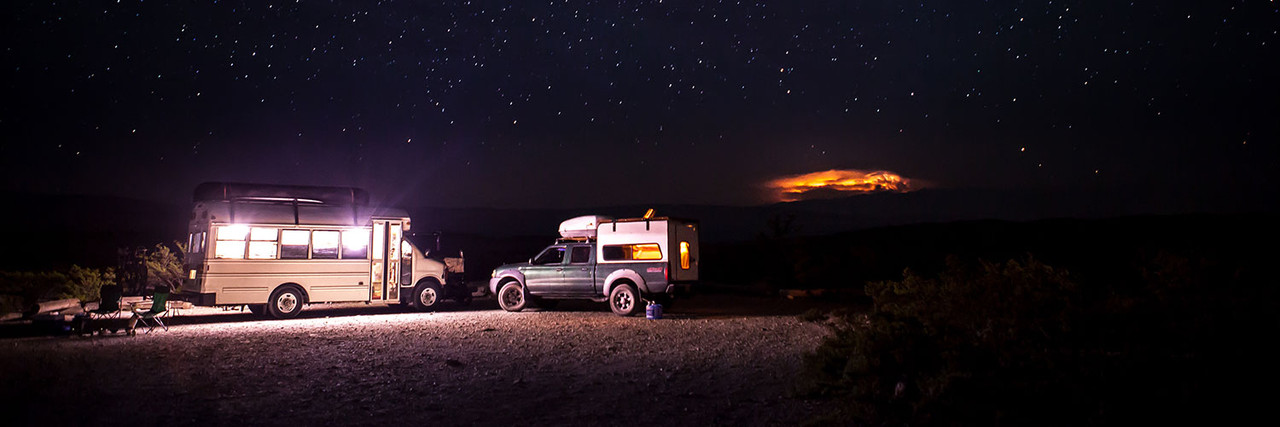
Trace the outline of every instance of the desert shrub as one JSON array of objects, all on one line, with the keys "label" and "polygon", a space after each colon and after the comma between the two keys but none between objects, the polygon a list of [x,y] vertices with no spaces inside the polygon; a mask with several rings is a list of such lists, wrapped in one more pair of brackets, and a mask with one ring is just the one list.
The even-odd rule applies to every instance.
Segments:
[{"label": "desert shrub", "polygon": [[151,249],[139,255],[142,263],[147,269],[146,286],[155,289],[166,289],[171,290],[178,289],[185,275],[183,269],[183,260],[182,255],[185,250],[183,243],[173,243],[175,250],[164,244],[157,244]]},{"label": "desert shrub", "polygon": [[73,265],[67,273],[68,279],[67,284],[59,296],[66,298],[75,298],[84,301],[92,301],[99,300],[102,286],[115,283],[115,273],[111,268],[101,269],[87,268]]},{"label": "desert shrub", "polygon": [[21,312],[31,305],[43,300],[73,298],[83,301],[90,301],[98,299],[102,285],[114,283],[114,272],[110,269],[101,270],[73,265],[68,271],[28,272],[0,272],[0,294],[5,296],[0,302],[0,312]]},{"label": "desert shrub", "polygon": [[1055,366],[1068,357],[1058,346],[1071,332],[1070,313],[1076,302],[1076,286],[1063,272],[1029,257],[1017,262],[965,264],[951,257],[946,270],[932,279],[905,270],[903,280],[868,284],[867,293],[875,301],[871,313],[847,313],[831,317],[833,335],[806,362],[809,391],[847,395],[854,415],[867,422],[918,423],[941,420],[969,423],[1019,422],[1025,411],[1044,411],[1044,399],[1056,398],[1055,385],[1064,379]]},{"label": "desert shrub", "polygon": [[1141,278],[1137,283],[1078,284],[1065,272],[1031,258],[1001,263],[963,263],[952,258],[936,277],[923,277],[907,270],[902,280],[867,284],[867,291],[874,301],[871,311],[835,313],[825,317],[807,314],[804,319],[824,321],[833,332],[816,351],[806,356],[802,387],[812,393],[835,396],[847,403],[846,414],[864,424],[973,424],[1058,425],[1169,422],[1225,422],[1269,406],[1264,395],[1251,392],[1251,385],[1273,383],[1277,375],[1265,349],[1278,330],[1274,315],[1278,307],[1274,285],[1238,280],[1252,273],[1228,261],[1181,256],[1162,252],[1137,263]]}]

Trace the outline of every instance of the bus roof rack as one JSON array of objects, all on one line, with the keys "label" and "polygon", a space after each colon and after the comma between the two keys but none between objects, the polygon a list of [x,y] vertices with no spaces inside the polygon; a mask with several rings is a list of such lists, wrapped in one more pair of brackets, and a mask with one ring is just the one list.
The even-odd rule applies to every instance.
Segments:
[{"label": "bus roof rack", "polygon": [[351,187],[335,187],[265,184],[214,182],[206,182],[197,186],[193,194],[193,202],[212,201],[254,201],[280,203],[296,203],[336,205],[368,206],[369,196],[365,190]]}]

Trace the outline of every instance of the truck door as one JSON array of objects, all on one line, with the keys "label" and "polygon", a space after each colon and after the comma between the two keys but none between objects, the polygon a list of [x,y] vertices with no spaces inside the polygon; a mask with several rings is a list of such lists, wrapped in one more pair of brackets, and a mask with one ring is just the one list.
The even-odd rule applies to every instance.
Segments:
[{"label": "truck door", "polygon": [[589,295],[593,293],[595,267],[593,249],[593,245],[577,245],[570,247],[569,261],[563,271],[563,283],[565,292],[577,295]]},{"label": "truck door", "polygon": [[557,292],[556,288],[559,286],[564,268],[565,254],[566,250],[565,246],[550,246],[532,260],[530,265],[524,269],[525,283],[530,294],[545,294]]}]

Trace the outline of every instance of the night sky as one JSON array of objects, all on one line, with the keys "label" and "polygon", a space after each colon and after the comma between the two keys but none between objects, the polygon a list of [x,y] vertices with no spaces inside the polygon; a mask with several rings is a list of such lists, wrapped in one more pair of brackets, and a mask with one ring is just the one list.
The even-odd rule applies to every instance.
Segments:
[{"label": "night sky", "polygon": [[359,186],[397,205],[473,207],[571,207],[646,203],[753,204],[778,201],[768,184],[781,177],[832,170],[889,171],[910,180],[914,188],[1039,191],[1088,190],[1121,197],[1134,192],[1163,192],[1194,197],[1225,192],[1240,197],[1274,197],[1280,132],[1280,6],[1274,1],[949,1],[943,2],[753,1],[277,2],[125,1],[115,2],[4,2],[4,101],[0,116],[0,191],[35,193],[109,195],[185,203],[198,182],[220,181]]}]

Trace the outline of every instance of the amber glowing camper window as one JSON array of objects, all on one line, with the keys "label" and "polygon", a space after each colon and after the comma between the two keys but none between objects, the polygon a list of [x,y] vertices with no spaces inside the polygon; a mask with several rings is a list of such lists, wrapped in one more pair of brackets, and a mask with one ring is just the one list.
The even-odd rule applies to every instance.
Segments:
[{"label": "amber glowing camper window", "polygon": [[679,245],[680,257],[680,261],[681,269],[690,269],[690,247],[689,242],[681,241]]},{"label": "amber glowing camper window", "polygon": [[613,245],[605,246],[602,250],[602,255],[606,261],[635,260],[660,260],[662,257],[662,253],[658,244],[652,243],[647,244]]}]

